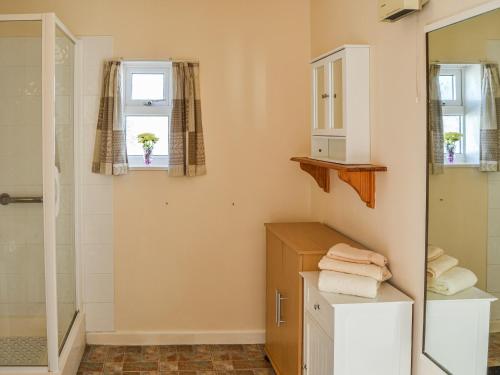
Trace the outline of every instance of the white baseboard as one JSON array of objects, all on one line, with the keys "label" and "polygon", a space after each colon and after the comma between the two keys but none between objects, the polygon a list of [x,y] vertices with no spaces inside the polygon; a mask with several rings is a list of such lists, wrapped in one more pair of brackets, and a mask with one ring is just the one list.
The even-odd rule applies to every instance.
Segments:
[{"label": "white baseboard", "polygon": [[500,320],[493,320],[491,321],[490,322],[490,331],[491,333],[495,333],[500,332]]},{"label": "white baseboard", "polygon": [[87,343],[93,345],[186,345],[209,344],[263,344],[265,341],[265,330],[253,330],[251,331],[187,331],[183,332],[179,331],[167,332],[130,332],[126,331],[106,332],[87,332]]}]

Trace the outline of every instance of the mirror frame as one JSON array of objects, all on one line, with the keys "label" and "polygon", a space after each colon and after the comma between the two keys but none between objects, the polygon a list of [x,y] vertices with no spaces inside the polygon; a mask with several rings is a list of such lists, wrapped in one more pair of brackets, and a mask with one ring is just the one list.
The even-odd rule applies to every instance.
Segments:
[{"label": "mirror frame", "polygon": [[453,25],[498,9],[500,9],[500,0],[493,0],[486,3],[464,11],[430,24],[424,27],[425,43],[425,52],[426,58],[425,62],[426,80],[426,126],[425,130],[426,134],[426,204],[425,224],[424,277],[424,295],[423,314],[422,337],[422,354],[427,358],[446,374],[453,375],[430,355],[425,351],[426,333],[427,288],[427,281],[426,272],[427,266],[428,244],[429,200],[429,164],[430,160],[428,151],[429,147],[429,138],[428,134],[429,124],[429,111],[428,107],[429,87],[429,71],[428,67],[429,59],[429,33]]}]

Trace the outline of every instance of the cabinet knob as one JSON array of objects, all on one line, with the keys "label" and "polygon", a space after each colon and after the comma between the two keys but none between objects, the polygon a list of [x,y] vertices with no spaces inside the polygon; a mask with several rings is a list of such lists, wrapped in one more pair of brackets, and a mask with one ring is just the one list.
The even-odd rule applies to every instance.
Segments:
[{"label": "cabinet knob", "polygon": [[322,96],[322,100],[323,99],[329,98],[329,95],[327,94],[323,94]]},{"label": "cabinet knob", "polygon": [[314,306],[314,310],[320,310],[320,305],[319,304],[315,304]]},{"label": "cabinet knob", "polygon": [[322,151],[321,147],[319,150],[318,148],[318,152],[321,153]]}]

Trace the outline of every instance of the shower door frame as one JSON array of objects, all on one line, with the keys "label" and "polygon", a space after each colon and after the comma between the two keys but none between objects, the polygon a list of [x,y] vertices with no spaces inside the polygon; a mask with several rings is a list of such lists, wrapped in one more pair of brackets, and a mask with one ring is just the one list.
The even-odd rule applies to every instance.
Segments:
[{"label": "shower door frame", "polygon": [[80,216],[81,210],[81,194],[80,190],[81,180],[80,167],[81,163],[80,150],[81,129],[82,65],[82,44],[57,17],[54,13],[41,13],[37,14],[0,14],[0,21],[41,21],[42,33],[41,41],[42,49],[41,93],[42,97],[42,139],[43,203],[45,291],[48,367],[42,366],[0,367],[0,372],[25,369],[27,373],[41,371],[58,372],[63,364],[60,359],[66,359],[69,353],[68,338],[63,348],[59,350],[58,323],[57,277],[56,250],[56,221],[55,196],[56,192],[55,179],[55,147],[56,143],[55,132],[56,99],[55,90],[55,71],[56,32],[57,26],[74,44],[74,56],[73,117],[74,135],[73,139],[74,165],[74,204],[75,286],[76,296],[75,304],[77,316],[65,337],[71,336],[75,327],[75,323],[82,311],[82,265],[80,240],[81,226]]}]

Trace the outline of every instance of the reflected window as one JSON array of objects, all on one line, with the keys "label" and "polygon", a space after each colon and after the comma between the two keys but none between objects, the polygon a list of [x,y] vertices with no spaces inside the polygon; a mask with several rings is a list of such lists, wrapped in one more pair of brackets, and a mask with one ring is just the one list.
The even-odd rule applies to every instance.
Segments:
[{"label": "reflected window", "polygon": [[[439,79],[440,95],[442,107],[443,121],[443,133],[458,133],[462,136],[455,144],[453,163],[449,161],[449,157],[445,157],[445,164],[477,164],[479,159],[479,117],[478,93],[481,89],[481,68],[479,64],[442,64]],[[445,142],[443,151],[446,155],[448,151]]]}]

